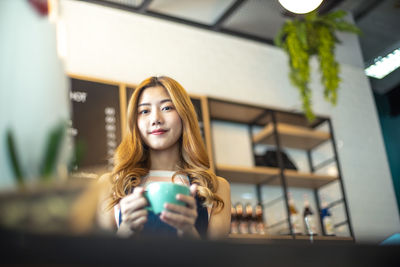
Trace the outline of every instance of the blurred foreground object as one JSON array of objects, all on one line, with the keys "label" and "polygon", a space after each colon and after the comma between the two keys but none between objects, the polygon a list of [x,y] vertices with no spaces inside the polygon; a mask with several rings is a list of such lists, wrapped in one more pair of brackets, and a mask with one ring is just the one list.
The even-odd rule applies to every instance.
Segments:
[{"label": "blurred foreground object", "polygon": [[79,178],[71,178],[66,181],[53,181],[52,183],[32,185],[21,190],[17,191],[13,190],[7,192],[3,191],[0,195],[0,230],[5,229],[16,231],[32,233],[47,233],[69,235],[84,234],[98,232],[112,232],[112,221],[101,221],[99,214],[104,212],[106,201],[104,192],[108,190],[109,185],[109,181],[102,181],[98,182],[97,179]]},{"label": "blurred foreground object", "polygon": [[61,233],[65,234],[69,232],[73,232],[70,222],[71,212],[72,208],[85,190],[88,185],[82,183],[80,182],[68,183],[62,182],[46,186],[32,186],[23,191],[15,192],[16,191],[3,192],[0,195],[0,210],[1,214],[0,221],[0,228],[5,229],[11,229],[24,232],[43,233]]},{"label": "blurred foreground object", "polygon": [[[67,177],[67,162],[69,158],[68,140],[62,129],[57,126],[69,120],[68,88],[66,76],[61,61],[57,55],[57,47],[55,26],[49,22],[47,14],[49,11],[47,1],[39,0],[2,0],[0,4],[0,34],[1,38],[0,47],[0,112],[2,117],[0,121],[0,189],[5,189],[13,187],[12,176],[17,176],[19,182],[23,181],[29,185],[40,177]],[[10,158],[10,148],[14,149],[14,158]],[[24,172],[15,172],[15,167]],[[13,134],[7,133],[8,129]]]},{"label": "blurred foreground object", "polygon": [[334,105],[337,103],[337,91],[340,81],[339,75],[340,67],[335,58],[335,45],[340,42],[336,36],[336,31],[341,31],[360,34],[359,28],[345,20],[346,12],[340,10],[319,16],[316,12],[312,12],[304,16],[304,18],[291,20],[286,21],[275,38],[275,44],[279,47],[283,48],[289,57],[289,62],[290,70],[289,77],[292,84],[298,88],[302,101],[302,107],[305,114],[309,121],[313,121],[315,117],[312,107],[311,100],[311,90],[308,85],[310,78],[310,70],[309,61],[311,56],[316,55],[319,62],[319,67],[321,74],[321,82],[324,87],[324,99]]},{"label": "blurred foreground object", "polygon": [[[61,61],[57,54],[56,26],[49,21],[50,6],[46,0],[0,0],[0,7],[0,112],[1,116],[0,127],[0,229],[16,229],[17,231],[63,233],[77,229],[81,232],[92,229],[96,213],[99,188],[94,181],[79,179],[66,179],[68,175],[67,164],[70,159],[71,143],[66,133],[69,117],[68,81]],[[71,220],[78,217],[72,225]],[[18,185],[18,190],[13,190]]]}]

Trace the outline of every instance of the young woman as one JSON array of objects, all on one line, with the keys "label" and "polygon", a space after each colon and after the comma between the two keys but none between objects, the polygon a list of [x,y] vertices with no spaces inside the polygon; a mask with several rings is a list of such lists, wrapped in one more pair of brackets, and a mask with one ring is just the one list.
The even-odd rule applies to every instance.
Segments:
[{"label": "young woman", "polygon": [[[112,174],[108,176],[103,176],[102,179],[111,179],[112,187],[110,194],[110,209],[114,208],[115,220],[118,227],[117,233],[122,236],[142,235],[146,234],[159,236],[163,235],[194,238],[209,238],[213,239],[226,237],[230,228],[230,185],[224,178],[218,177],[211,171],[208,157],[201,136],[195,111],[189,96],[178,82],[168,77],[150,77],[142,82],[135,90],[129,102],[128,109],[128,128],[127,133],[115,153],[115,166]],[[147,185],[155,181],[165,181],[178,183],[190,186],[191,196],[177,195],[177,199],[186,203],[186,206],[167,204],[164,211],[158,216],[144,209],[148,203],[143,195]]]}]

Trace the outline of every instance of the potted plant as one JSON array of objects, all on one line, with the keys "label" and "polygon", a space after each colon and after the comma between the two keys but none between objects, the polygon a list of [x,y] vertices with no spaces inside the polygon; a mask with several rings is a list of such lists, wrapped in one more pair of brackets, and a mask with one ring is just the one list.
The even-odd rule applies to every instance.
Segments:
[{"label": "potted plant", "polygon": [[274,41],[277,46],[283,48],[289,57],[289,62],[290,70],[289,77],[292,84],[298,88],[301,98],[303,111],[310,122],[315,118],[311,103],[311,90],[308,85],[310,78],[310,70],[309,61],[312,56],[317,56],[319,63],[319,69],[321,73],[321,81],[324,87],[324,99],[334,105],[337,103],[337,90],[340,83],[339,73],[340,69],[339,63],[335,59],[335,45],[340,42],[336,35],[337,31],[349,32],[357,34],[361,33],[360,29],[354,25],[344,20],[346,12],[339,10],[323,15],[319,15],[315,12],[309,13],[302,17],[286,21],[280,31],[276,36]]}]

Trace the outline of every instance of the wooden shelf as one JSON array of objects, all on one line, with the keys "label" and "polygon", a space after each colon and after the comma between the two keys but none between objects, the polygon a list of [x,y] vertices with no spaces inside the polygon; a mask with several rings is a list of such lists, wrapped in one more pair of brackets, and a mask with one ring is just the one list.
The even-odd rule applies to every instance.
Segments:
[{"label": "wooden shelf", "polygon": [[292,170],[285,170],[284,173],[287,182],[287,186],[292,187],[300,187],[311,188],[315,189],[327,184],[333,181],[339,179],[335,176],[320,174],[310,173],[300,172]]},{"label": "wooden shelf", "polygon": [[[330,139],[330,134],[326,132],[311,129],[304,127],[295,126],[287,124],[282,123],[278,123],[277,128],[280,138],[281,146],[289,148],[293,148],[305,150],[309,150]],[[253,143],[275,145],[276,143],[274,133],[274,127],[272,123],[270,123],[265,127],[258,133],[253,136]]]},{"label": "wooden shelf", "polygon": [[[318,116],[314,121],[310,122],[308,120],[303,114],[296,113],[283,111],[275,111],[275,117],[277,122],[292,125],[309,128],[311,129],[323,123],[327,118],[322,117]],[[271,113],[269,113],[262,117],[257,121],[257,124],[266,125],[273,122]]]},{"label": "wooden shelf", "polygon": [[[264,167],[253,167],[237,166],[217,164],[216,171],[218,175],[223,177],[231,182],[253,184],[258,184],[281,185],[281,182],[279,177],[280,171],[278,168]],[[335,176],[300,172],[292,170],[284,170],[284,174],[286,178],[287,186],[291,187],[310,188],[318,188],[337,179]]]},{"label": "wooden shelf", "polygon": [[314,128],[328,119],[326,117],[318,116],[313,122],[309,122],[302,112],[291,112],[278,109],[275,107],[271,107],[252,105],[245,103],[227,101],[226,99],[220,99],[212,97],[208,97],[211,119],[220,120],[225,120],[234,122],[264,126],[271,122],[272,122],[272,111],[275,112],[275,117],[278,123],[286,123],[291,125],[295,125],[308,128]]},{"label": "wooden shelf", "polygon": [[275,168],[265,167],[251,167],[241,166],[225,165],[217,164],[216,169],[217,174],[231,182],[253,184],[261,184],[266,183],[270,180],[279,180],[274,178],[278,178],[279,173],[279,169]]},{"label": "wooden shelf", "polygon": [[252,106],[244,104],[227,102],[214,99],[209,99],[210,117],[214,120],[223,120],[236,122],[241,123],[249,124],[253,122],[261,115],[265,112],[265,109],[256,106]]}]

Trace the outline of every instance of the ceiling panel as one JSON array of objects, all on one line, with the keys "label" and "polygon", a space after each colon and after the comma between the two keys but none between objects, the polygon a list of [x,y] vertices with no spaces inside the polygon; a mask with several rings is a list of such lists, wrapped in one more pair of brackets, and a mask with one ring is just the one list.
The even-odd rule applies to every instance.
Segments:
[{"label": "ceiling panel", "polygon": [[249,0],[244,4],[242,5],[240,9],[231,16],[223,25],[224,28],[227,28],[232,30],[241,31],[268,39],[273,39],[286,19],[282,14],[284,10],[283,9],[277,0],[273,1]]},{"label": "ceiling panel", "polygon": [[395,44],[400,42],[400,8],[398,0],[386,0],[388,1],[383,1],[366,16],[357,21],[358,26],[363,30],[364,34],[360,39],[361,44],[365,61],[369,61],[378,56],[383,56],[390,52],[388,49],[393,47]]}]

